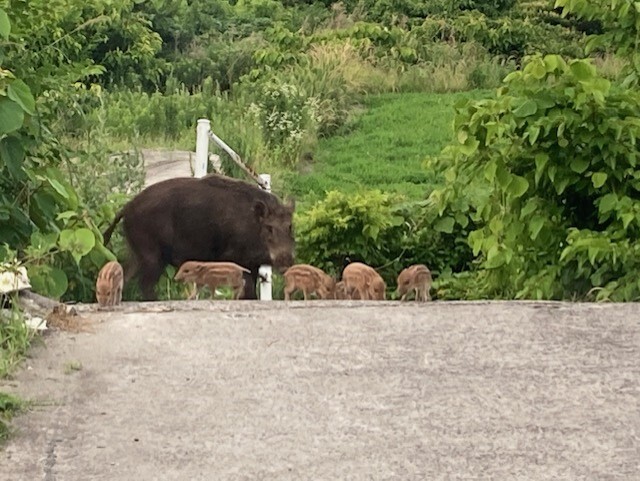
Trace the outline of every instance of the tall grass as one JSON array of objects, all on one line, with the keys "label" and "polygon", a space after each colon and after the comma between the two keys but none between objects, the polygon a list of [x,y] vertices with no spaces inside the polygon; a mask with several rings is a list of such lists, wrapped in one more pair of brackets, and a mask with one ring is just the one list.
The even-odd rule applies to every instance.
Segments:
[{"label": "tall grass", "polygon": [[[491,59],[483,49],[473,44],[456,45],[440,43],[424,47],[426,60],[410,65],[394,60],[391,55],[382,57],[366,44],[347,39],[314,44],[299,62],[278,71],[263,72],[258,78],[246,77],[229,92],[222,92],[214,80],[207,78],[199,89],[189,90],[170,78],[164,90],[151,93],[127,90],[108,92],[93,90],[79,93],[74,105],[85,106],[86,113],[80,108],[70,109],[70,116],[61,120],[60,130],[79,139],[90,139],[98,134],[111,139],[111,144],[119,148],[153,146],[193,149],[195,144],[195,127],[198,118],[210,118],[214,131],[255,168],[277,170],[283,166],[294,166],[313,152],[319,139],[333,134],[348,120],[351,110],[367,95],[395,92],[410,93],[417,92],[434,93],[467,91],[471,88],[494,88],[514,65]],[[285,86],[308,99],[309,104],[315,106],[314,122],[292,127],[297,137],[295,142],[275,144],[267,122],[257,121],[254,106],[266,105],[275,108],[269,101],[274,89],[268,85]],[[296,103],[282,102],[282,111],[266,111],[264,116],[277,115],[286,121],[299,107]]]},{"label": "tall grass", "polygon": [[594,57],[594,63],[599,73],[606,78],[610,80],[617,80],[621,78],[624,68],[628,65],[627,61],[613,54],[608,53]]},{"label": "tall grass", "polygon": [[[17,365],[21,362],[27,351],[34,336],[33,331],[26,327],[22,313],[16,309],[0,309],[0,378],[7,377]],[[14,413],[20,410],[24,403],[16,397],[0,392],[0,443],[6,440],[9,434],[9,429],[6,423]],[[0,306],[4,300],[0,295]]]},{"label": "tall grass", "polygon": [[21,400],[14,396],[0,392],[0,445],[9,438],[10,430],[6,423],[6,422],[10,420],[13,415],[23,409],[24,404]]},{"label": "tall grass", "polygon": [[33,338],[33,332],[25,325],[23,315],[18,309],[6,310],[8,309],[0,310],[0,378],[5,377],[16,367],[23,358],[27,351]]}]

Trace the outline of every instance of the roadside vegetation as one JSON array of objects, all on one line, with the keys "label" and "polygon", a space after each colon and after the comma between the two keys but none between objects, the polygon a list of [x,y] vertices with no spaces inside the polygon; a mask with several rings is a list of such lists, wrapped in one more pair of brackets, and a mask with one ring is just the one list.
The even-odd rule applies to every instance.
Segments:
[{"label": "roadside vegetation", "polygon": [[17,413],[23,409],[24,405],[23,401],[13,396],[0,392],[0,447],[3,442],[7,440],[10,434],[10,430],[6,423],[8,421]]},{"label": "roadside vegetation", "polygon": [[[635,142],[640,102],[638,96],[637,7],[633,1],[539,0],[384,1],[168,0],[133,1],[0,0],[0,259],[19,259],[27,268],[35,291],[62,300],[92,301],[96,271],[108,260],[125,257],[119,236],[106,249],[100,233],[124,202],[143,187],[139,147],[193,147],[196,119],[210,118],[215,131],[257,170],[273,173],[275,192],[298,196],[297,231],[299,260],[339,271],[345,258],[360,259],[380,268],[390,285],[399,267],[415,261],[429,264],[437,275],[437,299],[511,298],[633,300],[640,296],[640,284],[631,277],[637,271],[640,229]],[[172,295],[168,280],[159,289]],[[225,159],[227,172],[238,174]],[[135,287],[124,294],[134,299]]]},{"label": "roadside vegetation", "polygon": [[[14,368],[21,362],[27,351],[35,334],[25,324],[22,314],[17,310],[6,310],[0,310],[0,380],[8,377]],[[24,402],[16,397],[0,391],[0,445],[8,438],[10,430],[6,423],[24,407]]]}]

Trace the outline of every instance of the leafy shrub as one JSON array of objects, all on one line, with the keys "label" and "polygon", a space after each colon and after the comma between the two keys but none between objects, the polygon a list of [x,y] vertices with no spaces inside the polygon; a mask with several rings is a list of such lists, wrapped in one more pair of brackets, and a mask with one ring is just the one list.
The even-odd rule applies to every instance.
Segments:
[{"label": "leafy shrub", "polygon": [[[76,100],[86,92],[73,86],[78,75],[83,76],[87,72],[72,65],[65,68],[39,51],[40,66],[47,65],[47,70],[60,76],[58,86],[48,78],[39,84],[37,72],[31,71],[27,74],[39,88],[46,88],[36,103],[30,87],[8,70],[0,69],[0,175],[0,254],[3,259],[20,258],[27,268],[32,285],[37,292],[56,298],[67,296],[84,301],[91,293],[95,278],[89,280],[87,265],[97,269],[108,259],[113,259],[113,254],[103,246],[101,234],[97,226],[101,218],[100,211],[108,213],[113,218],[112,206],[100,203],[114,193],[97,191],[111,181],[109,176],[103,176],[97,181],[81,169],[89,167],[92,174],[107,172],[108,160],[92,150],[72,156],[67,145],[62,141],[59,128],[83,118],[84,112]],[[1,8],[0,15],[5,21],[0,22],[0,37],[7,38],[10,34],[10,23],[6,23],[6,14]],[[63,105],[71,106],[72,114],[57,122],[53,120],[64,110]],[[22,21],[24,13],[20,8],[9,12]],[[100,157],[101,163],[79,165],[85,162],[94,161]],[[23,48],[23,38],[19,38],[16,49]],[[28,5],[38,8],[40,4],[36,2]]]},{"label": "leafy shrub", "polygon": [[607,0],[597,0],[593,1],[581,0],[556,0],[556,6],[563,9],[563,16],[573,14],[584,20],[596,20],[602,24],[602,31],[598,30],[595,35],[590,35],[586,49],[587,53],[599,50],[608,51],[612,48],[617,55],[626,60],[626,77],[624,81],[624,86],[637,86],[640,82],[640,52],[638,48],[637,39],[640,34],[640,23],[638,22],[639,8],[637,3],[630,0],[613,1]]},{"label": "leafy shrub", "polygon": [[296,163],[300,148],[305,136],[313,135],[321,119],[318,100],[309,96],[294,84],[281,82],[275,79],[263,84],[257,101],[250,105],[248,110],[260,126],[264,135],[267,146],[279,151],[283,163],[291,165]]},{"label": "leafy shrub", "polygon": [[13,414],[22,410],[24,406],[24,402],[14,396],[0,392],[0,445],[10,436],[10,429],[6,423],[8,421],[12,418]]},{"label": "leafy shrub", "polygon": [[[34,336],[34,332],[27,327],[24,321],[24,316],[17,308],[12,309],[0,309],[0,379],[6,377],[21,360],[25,354]],[[9,406],[2,404],[8,400],[0,391],[0,422],[3,420],[3,411],[8,410]],[[0,423],[0,440],[2,439],[1,430],[2,427]]]},{"label": "leafy shrub", "polygon": [[368,264],[377,267],[387,262],[389,251],[395,247],[383,242],[389,236],[389,232],[402,225],[404,218],[393,215],[391,196],[375,190],[349,195],[336,191],[328,192],[324,200],[317,203],[304,214],[299,214],[296,220],[297,255],[301,261],[310,263],[334,274],[340,273],[347,257],[353,260],[362,260]]},{"label": "leafy shrub", "polygon": [[297,254],[299,261],[318,266],[337,277],[348,261],[362,261],[378,269],[389,286],[393,286],[401,269],[413,263],[424,263],[436,274],[443,272],[468,268],[471,257],[470,249],[464,240],[467,231],[463,228],[451,229],[449,233],[443,232],[448,229],[438,217],[432,206],[424,201],[416,202],[406,202],[400,197],[376,190],[370,190],[350,194],[333,191],[328,193],[324,199],[316,203],[309,209],[297,215],[296,224]]},{"label": "leafy shrub", "polygon": [[640,265],[640,219],[638,153],[635,140],[640,136],[640,94],[614,87],[599,75],[588,60],[574,60],[567,63],[559,56],[536,56],[529,61],[523,70],[509,75],[497,98],[458,106],[455,126],[458,142],[443,153],[451,166],[445,175],[453,184],[432,193],[431,198],[439,207],[440,213],[454,225],[468,217],[477,223],[478,228],[469,234],[469,243],[479,257],[483,283],[479,287],[480,294],[499,297],[582,298],[594,291],[597,299],[634,300],[640,297],[636,273]]},{"label": "leafy shrub", "polygon": [[400,17],[412,19],[436,15],[443,15],[452,16],[461,11],[470,10],[477,10],[489,16],[505,14],[515,5],[517,0],[431,0],[426,2],[417,0],[347,0],[343,1],[347,5],[349,12],[359,8],[366,12],[366,19],[387,23],[395,21]]},{"label": "leafy shrub", "polygon": [[581,54],[581,49],[579,45],[580,35],[558,25],[550,25],[534,18],[525,17],[521,18],[517,16],[492,18],[476,11],[472,11],[450,18],[428,18],[419,26],[414,27],[411,31],[411,35],[424,41],[433,42],[441,41],[456,42],[475,42],[483,46],[491,54],[509,57],[521,58],[525,55],[537,52],[548,53],[561,53],[575,56]]}]

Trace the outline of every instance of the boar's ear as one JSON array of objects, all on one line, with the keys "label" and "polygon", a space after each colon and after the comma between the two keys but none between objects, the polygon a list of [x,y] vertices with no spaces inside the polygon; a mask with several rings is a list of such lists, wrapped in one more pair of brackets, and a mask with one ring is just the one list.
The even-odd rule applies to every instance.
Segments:
[{"label": "boar's ear", "polygon": [[257,200],[253,206],[253,210],[256,215],[259,219],[262,219],[266,217],[268,213],[268,209],[267,205],[263,202],[259,200]]}]

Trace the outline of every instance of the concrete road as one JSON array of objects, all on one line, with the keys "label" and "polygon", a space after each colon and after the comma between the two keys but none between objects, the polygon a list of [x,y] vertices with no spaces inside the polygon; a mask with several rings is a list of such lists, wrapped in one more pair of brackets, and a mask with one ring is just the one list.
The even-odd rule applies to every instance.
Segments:
[{"label": "concrete road", "polygon": [[142,149],[141,152],[144,162],[145,168],[145,187],[161,181],[177,177],[192,177],[193,165],[195,154],[189,151],[176,151],[152,149]]},{"label": "concrete road", "polygon": [[131,304],[116,312],[94,312],[91,305],[82,313],[95,323],[90,334],[51,333],[12,381],[1,381],[0,387],[36,401],[31,412],[14,420],[15,435],[0,454],[0,481],[58,480],[334,480],[438,479],[555,480],[640,480],[640,308],[639,304],[497,303],[432,303],[425,305],[392,303],[316,301],[307,302],[196,301],[192,302]]}]

